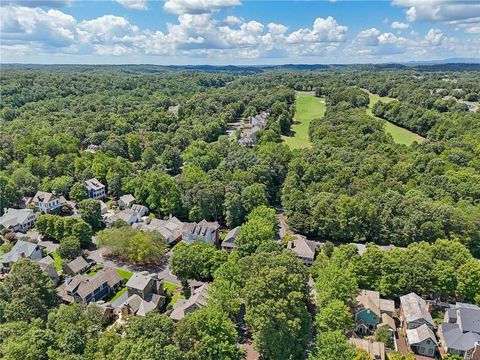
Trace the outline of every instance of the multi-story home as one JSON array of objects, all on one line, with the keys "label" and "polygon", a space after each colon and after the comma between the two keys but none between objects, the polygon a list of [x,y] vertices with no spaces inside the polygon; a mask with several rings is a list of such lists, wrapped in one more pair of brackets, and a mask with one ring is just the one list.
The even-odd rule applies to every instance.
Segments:
[{"label": "multi-story home", "polygon": [[203,220],[198,223],[191,223],[184,226],[182,234],[182,240],[188,243],[192,243],[196,241],[203,241],[210,244],[218,245],[220,237],[219,232],[220,225],[216,222],[208,222],[205,220]]},{"label": "multi-story home", "polygon": [[205,306],[206,306],[208,298],[208,283],[205,283],[193,291],[192,296],[188,299],[181,299],[176,302],[169,317],[175,320],[180,320],[184,317],[189,313],[193,312]]},{"label": "multi-story home", "polygon": [[356,297],[355,316],[356,326],[355,331],[359,334],[372,334],[378,326],[388,326],[391,330],[395,331],[395,322],[392,317],[395,309],[395,305],[393,300],[381,299],[378,291],[365,290],[361,290],[360,294]]},{"label": "multi-story home", "polygon": [[292,250],[306,265],[312,265],[315,258],[316,253],[318,245],[316,241],[307,240],[305,236],[300,235],[296,234],[294,240],[288,242],[287,248]]},{"label": "multi-story home", "polygon": [[95,178],[91,178],[93,179],[86,180],[84,183],[85,188],[86,186],[88,197],[94,199],[102,199],[106,197],[106,187]]},{"label": "multi-story home", "polygon": [[5,228],[11,231],[16,232],[25,232],[34,225],[36,219],[34,213],[33,209],[16,209],[11,208],[4,210],[4,214],[0,218],[0,225]]},{"label": "multi-story home", "polygon": [[440,339],[441,345],[446,353],[458,355],[467,360],[473,360],[476,352],[476,348],[480,348],[480,307],[472,304],[457,303],[446,310],[443,323],[439,327],[438,332]]},{"label": "multi-story home", "polygon": [[64,284],[57,288],[57,292],[64,302],[69,303],[77,302],[78,303],[87,303],[94,302],[105,299],[107,297],[112,293],[116,292],[122,283],[122,280],[113,268],[105,268],[89,278],[86,274],[80,274],[66,280]]},{"label": "multi-story home", "polygon": [[407,336],[407,343],[415,354],[433,357],[437,354],[437,341],[433,331],[434,323],[427,304],[424,300],[414,293],[411,293],[400,297],[401,307],[401,317]]},{"label": "multi-story home", "polygon": [[159,279],[157,274],[149,274],[148,272],[134,273],[126,284],[128,298],[123,304],[121,310],[123,315],[134,314],[134,315],[143,316],[152,311],[159,309],[164,305],[165,300],[163,284],[163,280]]},{"label": "multi-story home", "polygon": [[62,206],[65,202],[64,198],[53,193],[45,192],[41,191],[37,191],[37,192],[30,202],[34,206],[36,210],[41,212],[46,213],[50,212]]},{"label": "multi-story home", "polygon": [[42,259],[43,255],[43,250],[45,247],[34,243],[18,240],[8,253],[5,254],[0,257],[0,272],[8,272],[14,263],[18,261],[23,258],[27,258],[36,261]]}]

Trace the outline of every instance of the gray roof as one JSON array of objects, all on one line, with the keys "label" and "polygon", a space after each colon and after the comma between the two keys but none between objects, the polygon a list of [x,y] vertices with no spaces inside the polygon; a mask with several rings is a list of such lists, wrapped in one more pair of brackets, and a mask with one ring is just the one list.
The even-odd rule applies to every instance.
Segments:
[{"label": "gray roof", "polygon": [[131,277],[126,284],[126,287],[143,291],[154,277],[157,274],[151,274],[142,272],[140,273],[134,273]]},{"label": "gray roof", "polygon": [[171,318],[175,320],[180,320],[185,316],[186,312],[190,307],[195,306],[199,308],[206,306],[208,298],[208,283],[206,283],[199,287],[200,288],[195,289],[193,295],[187,300],[182,299],[178,301],[174,304],[172,313],[170,315]]},{"label": "gray roof", "polygon": [[474,304],[464,303],[458,302],[455,304],[455,308],[460,309],[460,308],[471,309],[480,311],[480,307]]},{"label": "gray roof", "polygon": [[219,229],[220,225],[216,222],[209,222],[204,219],[197,224],[198,223],[191,223],[184,229],[187,231],[192,234],[203,236],[207,236],[207,233],[211,233],[215,232]]},{"label": "gray roof", "polygon": [[440,328],[445,346],[450,349],[453,349],[462,351],[466,351],[473,348],[477,342],[480,342],[480,334],[472,332],[462,333],[459,325],[450,323],[441,323]]},{"label": "gray roof", "polygon": [[480,310],[469,308],[461,308],[457,310],[457,322],[461,328],[462,332],[469,332],[471,331],[480,334]]},{"label": "gray roof", "polygon": [[146,206],[139,204],[133,204],[131,208],[134,211],[139,213],[142,212],[148,212],[148,208]]},{"label": "gray roof", "polygon": [[93,179],[86,180],[84,183],[85,186],[89,189],[95,190],[99,190],[105,187],[104,185],[95,178],[91,178]]},{"label": "gray roof", "polygon": [[140,316],[144,316],[157,308],[161,300],[162,296],[157,294],[152,294],[151,299],[147,300],[142,299],[139,295],[135,294],[127,299],[123,304],[129,307],[132,312],[136,315]]},{"label": "gray roof", "polygon": [[410,345],[418,344],[428,339],[431,339],[437,345],[437,341],[435,335],[430,327],[429,327],[425,324],[422,325],[414,329],[408,329],[406,330],[407,336],[408,341]]},{"label": "gray roof", "polygon": [[20,258],[30,258],[35,251],[36,251],[38,247],[43,248],[43,246],[36,244],[20,240],[18,240],[9,252],[5,254],[0,258],[3,263],[13,263],[17,262]]},{"label": "gray roof", "polygon": [[423,319],[431,325],[433,326],[434,324],[431,314],[428,311],[426,302],[415,293],[411,293],[400,297],[401,304],[403,313],[408,323],[418,320]]},{"label": "gray roof", "polygon": [[102,284],[107,283],[111,287],[121,282],[121,279],[114,269],[110,268],[107,268],[100,271],[91,277],[84,278],[79,284],[76,293],[82,298],[84,298],[102,285]]},{"label": "gray roof", "polygon": [[6,228],[14,227],[25,222],[28,218],[34,214],[33,210],[29,209],[18,209],[8,208],[4,215],[0,217],[0,224]]},{"label": "gray roof", "polygon": [[118,199],[120,200],[126,204],[133,203],[135,201],[135,197],[131,194],[126,194],[122,196]]},{"label": "gray roof", "polygon": [[160,233],[169,243],[175,240],[179,237],[184,227],[184,223],[178,220],[175,216],[167,220],[157,219],[149,219],[145,222],[134,224],[133,227],[140,230],[152,231],[156,231]]},{"label": "gray roof", "polygon": [[311,259],[313,261],[316,251],[318,243],[314,241],[307,240],[305,236],[299,235],[297,233],[295,240],[287,242],[287,248],[293,250],[299,257]]},{"label": "gray roof", "polygon": [[84,270],[88,268],[89,265],[87,261],[81,256],[78,257],[71,261],[66,265],[73,273],[77,274]]},{"label": "gray roof", "polygon": [[226,247],[231,248],[235,247],[235,246],[234,242],[237,236],[240,229],[240,226],[238,226],[228,232],[225,238],[222,243],[222,247]]}]

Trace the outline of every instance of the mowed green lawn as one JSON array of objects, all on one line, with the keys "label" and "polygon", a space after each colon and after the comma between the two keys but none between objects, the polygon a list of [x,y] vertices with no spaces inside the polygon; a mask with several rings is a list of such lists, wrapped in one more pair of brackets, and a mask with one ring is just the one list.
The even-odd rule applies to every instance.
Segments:
[{"label": "mowed green lawn", "polygon": [[419,143],[423,142],[425,139],[424,137],[392,123],[380,118],[375,116],[372,112],[373,105],[379,101],[387,103],[395,100],[394,98],[384,97],[369,92],[369,105],[367,111],[369,115],[378,119],[385,121],[385,131],[391,134],[395,142],[400,144],[411,145],[415,140]]},{"label": "mowed green lawn", "polygon": [[326,108],[325,105],[325,100],[312,94],[302,93],[297,93],[296,98],[296,111],[294,116],[296,123],[292,125],[291,129],[294,136],[284,136],[282,137],[286,144],[292,149],[302,149],[311,145],[309,140],[308,131],[310,122],[314,119],[323,117]]}]

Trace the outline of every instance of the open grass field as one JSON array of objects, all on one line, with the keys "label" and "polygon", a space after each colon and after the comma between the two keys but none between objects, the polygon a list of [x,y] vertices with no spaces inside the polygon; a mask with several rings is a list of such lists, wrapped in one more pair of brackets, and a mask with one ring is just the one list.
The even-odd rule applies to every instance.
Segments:
[{"label": "open grass field", "polygon": [[317,97],[313,94],[307,93],[297,93],[296,98],[296,111],[294,117],[297,123],[293,124],[291,128],[293,136],[284,136],[282,137],[286,144],[292,149],[302,149],[310,146],[308,131],[310,122],[314,119],[323,117],[326,109],[325,100]]},{"label": "open grass field", "polygon": [[385,131],[391,134],[395,142],[400,144],[411,145],[415,140],[419,143],[423,142],[425,139],[424,137],[392,123],[380,118],[375,116],[372,112],[373,105],[380,100],[387,103],[392,101],[396,99],[386,97],[382,97],[376,94],[369,93],[369,100],[370,100],[367,112],[370,116],[374,117],[383,121],[385,121]]}]

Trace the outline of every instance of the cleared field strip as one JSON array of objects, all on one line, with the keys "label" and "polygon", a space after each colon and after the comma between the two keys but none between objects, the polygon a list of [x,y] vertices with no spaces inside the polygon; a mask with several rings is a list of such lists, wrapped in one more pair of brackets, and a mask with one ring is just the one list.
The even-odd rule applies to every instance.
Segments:
[{"label": "cleared field strip", "polygon": [[419,143],[425,141],[425,138],[420,135],[392,123],[376,116],[372,112],[373,105],[379,101],[387,103],[396,99],[388,97],[382,97],[376,94],[371,93],[367,91],[369,95],[369,105],[367,109],[367,113],[371,116],[375,118],[379,119],[385,122],[385,131],[391,134],[395,142],[400,144],[411,145],[415,141]]},{"label": "cleared field strip", "polygon": [[309,139],[308,132],[309,126],[311,121],[316,118],[320,118],[324,116],[326,108],[324,99],[315,96],[314,94],[310,93],[297,92],[296,97],[296,111],[294,117],[296,121],[291,128],[292,136],[284,136],[282,137],[286,144],[292,149],[302,149],[311,146]]}]

